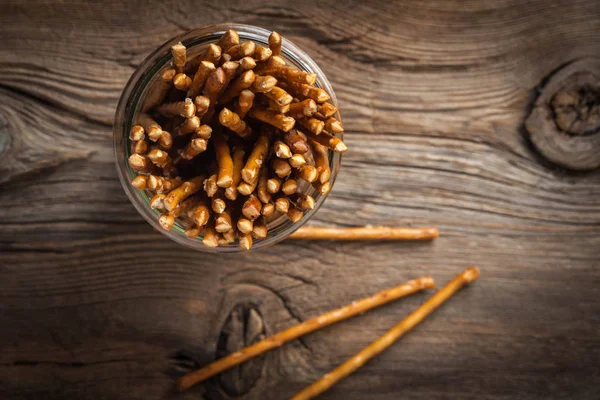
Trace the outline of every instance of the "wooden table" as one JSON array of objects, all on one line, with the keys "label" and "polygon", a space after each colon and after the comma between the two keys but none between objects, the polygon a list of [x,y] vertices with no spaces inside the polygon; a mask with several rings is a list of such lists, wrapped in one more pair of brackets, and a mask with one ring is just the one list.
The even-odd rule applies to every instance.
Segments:
[{"label": "wooden table", "polygon": [[[598,118],[600,63],[600,5],[597,1],[561,1],[294,2],[250,1],[191,3],[152,1],[137,6],[116,2],[28,4],[4,1],[0,9],[0,399],[282,399],[288,397],[378,337],[429,297],[425,292],[309,335],[180,395],[173,390],[176,377],[261,337],[353,300],[428,273],[442,284],[468,265],[477,264],[483,273],[479,281],[459,294],[394,346],[321,397],[328,399],[598,399],[600,392],[600,139]],[[191,251],[167,240],[139,216],[123,193],[114,168],[111,125],[118,98],[130,74],[153,49],[174,35],[205,24],[227,21],[246,23],[276,30],[302,47],[323,68],[338,94],[350,147],[331,196],[312,223],[316,225],[363,225],[438,226],[443,235],[432,243],[303,242],[287,241],[266,250],[238,255],[215,256]]]}]

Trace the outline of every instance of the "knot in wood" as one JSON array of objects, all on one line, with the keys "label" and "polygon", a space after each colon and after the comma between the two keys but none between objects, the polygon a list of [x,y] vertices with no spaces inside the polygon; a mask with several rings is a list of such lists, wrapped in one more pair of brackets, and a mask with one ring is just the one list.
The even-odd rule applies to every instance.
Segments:
[{"label": "knot in wood", "polygon": [[550,161],[563,167],[574,170],[590,170],[600,167],[600,59],[586,58],[568,64],[544,79],[545,83],[538,88],[539,94],[530,112],[525,121],[525,128],[531,142],[540,154]]},{"label": "knot in wood", "polygon": [[[265,324],[261,315],[251,304],[239,304],[232,309],[222,328],[216,353],[216,359],[219,359],[257,342],[265,338]],[[222,373],[219,378],[219,384],[225,393],[231,397],[238,397],[248,393],[254,386],[257,380],[261,377],[264,357],[257,357]]]}]

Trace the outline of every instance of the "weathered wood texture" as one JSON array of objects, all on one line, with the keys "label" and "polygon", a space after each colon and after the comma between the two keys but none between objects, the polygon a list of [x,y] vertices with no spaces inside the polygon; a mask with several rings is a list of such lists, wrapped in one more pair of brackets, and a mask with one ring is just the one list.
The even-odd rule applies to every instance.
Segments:
[{"label": "weathered wood texture", "polygon": [[[600,47],[600,4],[596,1],[552,1],[302,2],[271,1],[163,2],[0,3],[0,370],[0,399],[117,399],[195,398],[284,399],[380,336],[426,298],[422,293],[310,335],[181,395],[173,392],[175,377],[226,352],[329,309],[426,273],[442,284],[469,264],[479,265],[483,276],[392,348],[322,396],[326,399],[597,399],[600,394],[600,171],[594,163],[600,153],[597,115]],[[375,243],[285,242],[260,253],[220,256],[200,254],[170,242],[150,228],[130,205],[117,180],[112,155],[111,124],[119,93],[136,66],[158,45],[183,30],[227,20],[274,28],[297,43],[320,64],[338,93],[350,147],[333,192],[313,223],[344,225],[375,223],[439,227],[443,235],[433,243]],[[575,78],[562,72],[574,68]]]}]

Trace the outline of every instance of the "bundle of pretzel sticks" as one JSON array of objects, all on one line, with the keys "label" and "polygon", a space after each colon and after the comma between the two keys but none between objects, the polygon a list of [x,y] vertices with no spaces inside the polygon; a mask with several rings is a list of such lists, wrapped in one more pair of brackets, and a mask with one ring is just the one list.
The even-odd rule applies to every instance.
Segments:
[{"label": "bundle of pretzel sticks", "polygon": [[[422,290],[436,287],[432,277],[422,277],[362,299],[340,308],[307,320],[249,346],[239,350],[200,369],[189,373],[179,379],[178,384],[179,391],[183,391],[213,376],[280,346],[287,342],[335,323],[363,313],[374,308]],[[436,309],[464,286],[472,282],[478,278],[480,273],[477,267],[473,266],[464,270],[413,312],[379,338],[330,372],[292,397],[292,400],[303,400],[312,399],[327,390],[339,381],[354,372],[371,359],[383,351],[422,321]]]},{"label": "bundle of pretzel sticks", "polygon": [[192,239],[201,236],[204,246],[213,247],[238,242],[240,247],[247,250],[251,248],[253,240],[267,237],[267,221],[282,214],[296,224],[302,219],[305,211],[315,208],[315,198],[301,189],[310,185],[322,196],[331,190],[329,152],[345,152],[348,148],[337,135],[343,133],[343,125],[335,116],[338,112],[326,91],[315,86],[317,75],[287,65],[281,55],[282,37],[273,31],[266,47],[251,41],[241,42],[237,31],[229,30],[214,44],[210,44],[204,54],[188,60],[186,47],[180,42],[172,46],[172,66],[164,69],[159,79],[149,88],[144,104],[130,133],[131,154],[128,160],[130,167],[138,174],[131,182],[134,187],[154,193],[149,206],[160,211],[159,224],[166,230],[171,230],[177,218],[186,227],[185,234]]}]

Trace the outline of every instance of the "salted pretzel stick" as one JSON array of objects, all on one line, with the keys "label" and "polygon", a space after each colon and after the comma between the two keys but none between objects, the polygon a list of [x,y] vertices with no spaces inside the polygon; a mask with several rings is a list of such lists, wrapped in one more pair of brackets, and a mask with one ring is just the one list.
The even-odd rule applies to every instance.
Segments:
[{"label": "salted pretzel stick", "polygon": [[219,189],[215,195],[211,198],[211,207],[213,211],[217,214],[219,214],[223,213],[226,208],[226,203],[224,197],[224,191],[223,189]]},{"label": "salted pretzel stick", "polygon": [[165,230],[170,231],[172,228],[174,224],[174,216],[168,213],[164,213],[159,216],[158,221],[161,227]]},{"label": "salted pretzel stick", "polygon": [[340,139],[332,135],[325,131],[318,135],[314,134],[315,133],[305,130],[301,132],[303,132],[307,137],[309,139],[328,148],[329,148],[336,152],[342,153],[346,151],[347,147],[344,142]]},{"label": "salted pretzel stick", "polygon": [[297,181],[294,179],[288,179],[281,185],[281,190],[284,194],[289,195],[296,193],[298,186]]},{"label": "salted pretzel stick", "polygon": [[319,194],[323,196],[330,192],[331,188],[331,186],[330,182],[328,182],[322,183],[317,181],[312,183],[312,185]]},{"label": "salted pretzel stick", "polygon": [[157,106],[163,102],[173,83],[173,79],[177,72],[174,68],[167,68],[161,72],[161,79],[154,83],[148,91],[148,94],[143,106],[142,111],[146,112]]},{"label": "salted pretzel stick", "polygon": [[315,162],[315,166],[319,174],[319,182],[323,183],[327,182],[330,178],[331,174],[331,170],[329,165],[328,150],[323,146],[317,143],[311,141],[310,144],[312,151],[313,157]]},{"label": "salted pretzel stick", "polygon": [[220,46],[214,44],[210,44],[207,49],[203,57],[202,56],[202,61],[206,61],[211,63],[215,65],[215,67],[222,57],[222,50]]},{"label": "salted pretzel stick", "polygon": [[206,247],[213,248],[218,246],[218,242],[219,236],[215,229],[215,222],[213,219],[209,219],[209,221],[205,227],[204,232],[203,243]]},{"label": "salted pretzel stick", "polygon": [[266,222],[265,224],[264,218],[261,217],[254,223],[252,231],[252,236],[256,239],[263,239],[267,237],[268,230],[267,229]]},{"label": "salted pretzel stick", "polygon": [[299,70],[292,67],[286,66],[281,69],[281,76],[276,75],[276,77],[285,79],[284,80],[288,83],[305,84],[310,85],[314,85],[317,77],[315,73],[311,73],[304,71]]},{"label": "salted pretzel stick", "polygon": [[179,379],[178,385],[180,392],[211,377],[273,349],[281,346],[285,343],[335,323],[363,313],[372,309],[417,292],[427,288],[432,288],[436,285],[431,277],[422,277],[405,283],[399,286],[385,290],[342,307],[312,318],[276,334],[266,338],[255,344],[244,348],[216,361],[201,369],[191,372]]},{"label": "salted pretzel stick", "polygon": [[262,93],[265,97],[275,102],[280,106],[284,106],[292,103],[293,97],[284,90],[276,86],[269,91]]},{"label": "salted pretzel stick", "polygon": [[272,194],[276,194],[280,190],[281,186],[281,179],[277,177],[272,177],[267,180],[267,189],[268,193]]},{"label": "salted pretzel stick", "polygon": [[275,211],[275,205],[272,203],[265,203],[267,204],[263,204],[263,209],[262,207],[261,213],[264,217],[268,217],[272,215]]},{"label": "salted pretzel stick", "polygon": [[176,188],[182,184],[182,180],[178,177],[173,179],[160,176],[153,175],[149,175],[147,179],[147,187],[152,190],[159,192],[167,192],[167,193]]},{"label": "salted pretzel stick", "polygon": [[306,99],[301,102],[294,103],[290,104],[289,115],[296,119],[308,118],[312,117],[314,113],[318,110],[317,104],[314,100],[310,99]]},{"label": "salted pretzel stick", "polygon": [[185,182],[181,185],[175,189],[170,192],[166,197],[164,201],[165,207],[168,211],[173,211],[180,202],[186,198],[200,190],[205,179],[205,176],[198,176]]},{"label": "salted pretzel stick", "polygon": [[237,192],[237,188],[241,181],[241,171],[244,165],[245,150],[241,147],[239,147],[234,149],[232,157],[233,165],[232,183],[230,187],[226,188],[224,194],[227,199],[232,200],[236,200],[238,191]]},{"label": "salted pretzel stick", "polygon": [[[207,149],[207,141],[208,140],[196,137],[191,139],[190,143],[181,151],[180,156],[184,159],[189,160],[193,158]],[[206,124],[202,126],[207,126]]]},{"label": "salted pretzel stick", "polygon": [[265,204],[271,202],[271,195],[268,190],[267,183],[269,178],[268,173],[268,169],[266,164],[262,165],[257,185],[257,194],[258,198],[261,202]]},{"label": "salted pretzel stick", "polygon": [[255,53],[256,45],[253,41],[247,41],[245,42],[231,47],[225,52],[231,56],[231,60],[237,60],[247,56],[251,56]]},{"label": "salted pretzel stick", "polygon": [[151,116],[146,113],[140,113],[137,118],[137,123],[142,126],[146,133],[150,141],[156,142],[161,136],[162,132],[162,128]]},{"label": "salted pretzel stick", "polygon": [[287,114],[289,111],[290,106],[289,105],[280,105],[276,102],[263,96],[262,96],[267,103],[267,107],[266,108],[270,110],[275,111],[281,114]]},{"label": "salted pretzel stick", "polygon": [[303,84],[288,82],[289,86],[288,91],[290,91],[298,97],[309,98],[313,100],[318,103],[323,103],[329,101],[330,97],[328,93],[324,90],[319,88],[313,87],[307,84]]},{"label": "salted pretzel stick", "polygon": [[286,215],[288,219],[290,219],[291,222],[296,223],[300,221],[303,217],[303,211],[301,210],[296,206],[292,204],[291,203],[288,211]]},{"label": "salted pretzel stick", "polygon": [[319,174],[317,168],[311,165],[303,165],[298,171],[298,177],[303,180],[310,183],[317,181]]},{"label": "salted pretzel stick", "polygon": [[379,241],[386,240],[431,240],[438,237],[439,233],[437,228],[408,228],[376,226],[354,227],[349,228],[319,227],[310,226],[306,227],[301,227],[289,237],[295,239],[320,240],[336,240],[340,241],[359,240],[375,240]]},{"label": "salted pretzel stick", "polygon": [[209,75],[216,69],[215,65],[211,62],[207,61],[201,61],[196,72],[195,73],[190,87],[187,92],[187,98],[194,98],[199,95],[201,90],[205,83]]},{"label": "salted pretzel stick", "polygon": [[253,243],[251,233],[246,233],[248,234],[241,234],[239,239],[239,243],[240,247],[244,250],[250,250],[250,247],[251,249]]},{"label": "salted pretzel stick", "polygon": [[181,101],[170,103],[165,103],[157,107],[156,110],[161,114],[166,117],[171,118],[178,116],[185,118],[192,118],[196,112],[196,108],[191,98],[186,98],[185,101]]},{"label": "salted pretzel stick", "polygon": [[262,203],[255,195],[251,195],[244,203],[242,207],[242,215],[253,222],[256,219],[261,215]]},{"label": "salted pretzel stick", "polygon": [[223,69],[220,67],[214,70],[208,77],[205,84],[203,89],[203,93],[210,101],[209,109],[206,111],[205,118],[210,121],[219,95],[224,86],[226,79],[226,75]]},{"label": "salted pretzel stick", "polygon": [[208,197],[213,197],[217,192],[219,188],[217,184],[218,175],[216,174],[212,174],[209,178],[205,180],[204,185],[204,189]]},{"label": "salted pretzel stick", "polygon": [[219,100],[220,104],[225,104],[229,102],[239,95],[241,92],[251,86],[255,79],[255,75],[252,69],[244,72],[231,83],[231,84],[223,94]]},{"label": "salted pretzel stick", "polygon": [[210,218],[210,211],[207,200],[203,197],[198,203],[191,211],[191,218],[196,226],[201,227],[205,226],[208,222]]},{"label": "salted pretzel stick", "polygon": [[272,54],[272,50],[268,48],[258,45],[256,45],[253,57],[257,62],[263,62],[270,58]]},{"label": "salted pretzel stick", "polygon": [[285,159],[289,159],[292,155],[291,151],[288,145],[279,140],[274,143],[273,148],[275,155],[279,158]]},{"label": "salted pretzel stick", "polygon": [[251,57],[247,56],[240,59],[238,62],[240,66],[236,74],[240,75],[242,73],[248,70],[251,70],[255,68],[257,64],[255,60]]},{"label": "salted pretzel stick", "polygon": [[340,133],[344,131],[343,127],[340,121],[339,121],[333,117],[329,117],[324,123],[326,131],[331,133],[334,134]]},{"label": "salted pretzel stick", "polygon": [[220,233],[224,233],[230,231],[233,227],[231,215],[231,208],[227,208],[216,217],[215,224],[215,230]]},{"label": "salted pretzel stick", "polygon": [[306,211],[311,210],[313,209],[315,205],[315,201],[313,197],[307,194],[305,194],[301,196],[299,203],[299,205],[301,209]]},{"label": "salted pretzel stick", "polygon": [[164,200],[166,198],[166,194],[159,193],[155,195],[150,199],[149,204],[152,209],[164,210],[165,209]]},{"label": "salted pretzel stick", "polygon": [[262,165],[269,150],[269,139],[268,135],[264,133],[260,135],[241,172],[242,179],[251,185],[257,181],[259,172]]},{"label": "salted pretzel stick", "polygon": [[232,111],[227,108],[223,108],[219,114],[219,122],[224,126],[238,134],[240,137],[245,138],[251,135],[252,132],[249,126],[241,119],[239,115]]},{"label": "salted pretzel stick", "polygon": [[173,86],[178,90],[187,92],[189,88],[190,88],[192,84],[192,80],[190,77],[183,73],[178,73],[173,79]]},{"label": "salted pretzel stick", "polygon": [[215,151],[219,169],[217,181],[217,185],[222,188],[226,188],[231,186],[233,181],[233,162],[229,146],[223,136],[218,134],[213,136],[212,141],[215,147]]},{"label": "salted pretzel stick", "polygon": [[208,109],[210,105],[210,100],[208,97],[204,96],[196,96],[194,99],[194,104],[196,107],[196,115],[200,118],[202,118],[208,110]]},{"label": "salted pretzel stick", "polygon": [[239,63],[231,61],[226,61],[221,67],[225,74],[225,82],[223,86],[220,90],[218,96],[220,96],[235,76],[235,74],[239,66]]},{"label": "salted pretzel stick", "polygon": [[146,156],[152,163],[161,168],[162,168],[166,167],[169,162],[172,162],[168,153],[162,150],[158,149],[154,149],[149,152]]},{"label": "salted pretzel stick", "polygon": [[285,66],[285,61],[282,57],[278,56],[273,56],[266,61],[267,62],[258,63],[255,69],[255,73],[262,75],[277,75],[282,76],[282,70]]},{"label": "salted pretzel stick", "polygon": [[256,93],[263,93],[268,92],[274,88],[277,83],[277,79],[269,75],[265,76],[261,76],[257,75],[256,74],[255,79],[249,89]]},{"label": "salted pretzel stick", "polygon": [[155,166],[146,156],[138,154],[132,154],[128,160],[129,166],[135,171],[141,173],[154,173],[157,169]]},{"label": "salted pretzel stick", "polygon": [[278,56],[281,54],[282,38],[280,34],[274,31],[270,34],[270,35],[268,39],[268,43],[273,56]]},{"label": "salted pretzel stick", "polygon": [[292,171],[292,167],[290,165],[287,160],[279,159],[274,159],[271,163],[272,168],[274,173],[280,178],[285,178],[290,175]]},{"label": "salted pretzel stick", "polygon": [[247,234],[252,232],[253,228],[253,221],[249,219],[245,218],[241,217],[243,218],[239,218],[237,224],[236,224],[238,231],[242,233],[243,234]]},{"label": "salted pretzel stick", "polygon": [[171,47],[171,51],[173,58],[173,64],[178,74],[179,73],[183,73],[186,60],[186,47],[180,42],[179,42]]},{"label": "salted pretzel stick", "polygon": [[131,141],[131,149],[132,153],[135,153],[143,155],[147,153],[148,149],[148,144],[145,140],[145,132],[142,126],[138,125],[134,125],[130,131],[129,138]]},{"label": "salted pretzel stick", "polygon": [[219,62],[218,65],[221,66],[225,63],[231,61],[232,61],[232,56],[226,53],[223,53]]},{"label": "salted pretzel stick", "polygon": [[131,182],[132,186],[133,186],[138,189],[142,190],[146,189],[147,185],[147,177],[143,175],[137,175]]},{"label": "salted pretzel stick", "polygon": [[189,133],[193,132],[200,127],[200,123],[201,121],[199,117],[194,115],[193,117],[185,119],[183,123],[182,123],[175,129],[174,133],[179,136],[181,135],[185,135]]},{"label": "salted pretzel stick", "polygon": [[158,140],[159,145],[162,149],[166,150],[170,150],[172,146],[173,142],[173,140],[172,135],[168,132],[163,130],[159,139]]},{"label": "salted pretzel stick", "polygon": [[307,142],[296,130],[292,130],[284,134],[283,138],[285,143],[290,147],[291,151],[295,154],[305,154],[309,149]]},{"label": "salted pretzel stick", "polygon": [[314,118],[304,118],[298,120],[297,119],[298,123],[314,134],[317,135],[321,134],[323,130],[325,127],[326,123],[318,119]]},{"label": "salted pretzel stick", "polygon": [[225,51],[234,46],[239,45],[240,42],[238,33],[234,30],[229,29],[225,32],[222,37],[218,40],[216,44]]},{"label": "salted pretzel stick", "polygon": [[271,125],[285,132],[289,131],[294,127],[295,121],[292,117],[289,117],[270,110],[254,106],[254,107],[250,109],[249,115],[254,118]]},{"label": "salted pretzel stick", "polygon": [[287,213],[289,211],[290,205],[290,200],[284,195],[282,195],[275,200],[275,209],[279,212],[283,213]]},{"label": "salted pretzel stick", "polygon": [[244,90],[240,92],[238,99],[236,103],[235,111],[241,119],[245,118],[248,111],[252,108],[255,95],[252,91],[248,90]]},{"label": "salted pretzel stick", "polygon": [[423,320],[436,309],[464,286],[477,279],[479,275],[479,269],[476,267],[469,267],[447,284],[407,317],[375,341],[332,371],[326,374],[319,380],[306,388],[291,398],[291,400],[306,400],[311,399],[322,393],[330,388],[337,382],[349,375],[361,367],[369,360],[382,352]]},{"label": "salted pretzel stick", "polygon": [[338,111],[337,107],[329,103],[322,103],[317,106],[317,111],[320,115],[321,118],[324,119],[331,117]]}]

